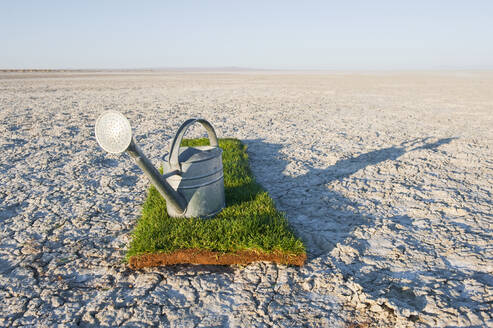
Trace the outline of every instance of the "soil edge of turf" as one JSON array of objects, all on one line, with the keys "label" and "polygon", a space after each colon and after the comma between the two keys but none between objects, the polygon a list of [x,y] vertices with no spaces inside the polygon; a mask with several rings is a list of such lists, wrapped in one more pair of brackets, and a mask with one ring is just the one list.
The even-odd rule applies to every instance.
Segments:
[{"label": "soil edge of turf", "polygon": [[153,267],[180,264],[218,265],[246,265],[255,262],[265,261],[289,265],[302,266],[307,258],[306,253],[298,254],[293,254],[278,252],[274,252],[268,253],[260,251],[244,250],[233,252],[219,252],[197,249],[182,249],[166,253],[150,253],[131,256],[129,259],[129,267],[135,270],[147,267]]}]

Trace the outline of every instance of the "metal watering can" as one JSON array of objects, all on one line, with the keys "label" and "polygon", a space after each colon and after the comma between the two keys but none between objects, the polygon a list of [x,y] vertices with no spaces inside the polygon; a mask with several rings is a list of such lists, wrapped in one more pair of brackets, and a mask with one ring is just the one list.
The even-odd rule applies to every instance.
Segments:
[{"label": "metal watering can", "polygon": [[[166,201],[168,214],[173,217],[212,217],[221,211],[225,206],[225,201],[222,156],[222,150],[218,145],[218,139],[213,127],[209,122],[203,119],[189,119],[179,128],[172,142],[169,155],[164,157],[163,176],[159,172],[142,152],[133,139],[131,125],[124,115],[116,111],[105,111],[97,120],[95,126],[95,133],[98,144],[109,153],[122,153],[126,151],[143,171]],[[188,147],[179,147],[184,135],[190,126],[198,122],[207,130],[210,146]]]}]

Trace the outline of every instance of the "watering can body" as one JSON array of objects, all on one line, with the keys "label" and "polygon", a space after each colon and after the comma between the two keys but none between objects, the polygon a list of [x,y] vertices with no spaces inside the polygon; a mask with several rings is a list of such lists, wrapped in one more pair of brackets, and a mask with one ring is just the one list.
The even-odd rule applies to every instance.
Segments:
[{"label": "watering can body", "polygon": [[[190,119],[185,122],[178,131],[171,145],[169,154],[164,157],[163,165],[164,179],[174,190],[184,198],[187,205],[185,211],[181,211],[172,204],[167,204],[167,210],[169,215],[173,217],[212,217],[221,211],[225,206],[224,179],[223,175],[222,154],[222,150],[218,145],[217,137],[213,128],[210,123],[202,119]],[[188,128],[196,122],[201,123],[206,129],[208,133],[210,146],[180,147],[182,139]]]},{"label": "watering can body", "polygon": [[[111,153],[118,154],[126,151],[144,172],[166,201],[168,214],[173,217],[210,217],[220,212],[225,206],[225,201],[222,156],[222,151],[218,144],[217,136],[211,124],[203,119],[191,119],[182,124],[172,142],[169,155],[165,159],[163,167],[165,175],[161,175],[133,140],[130,123],[122,113],[114,111],[106,111],[96,120],[95,131],[96,139],[102,148]],[[180,147],[184,135],[190,126],[199,122],[207,131],[211,145],[198,147]]]}]

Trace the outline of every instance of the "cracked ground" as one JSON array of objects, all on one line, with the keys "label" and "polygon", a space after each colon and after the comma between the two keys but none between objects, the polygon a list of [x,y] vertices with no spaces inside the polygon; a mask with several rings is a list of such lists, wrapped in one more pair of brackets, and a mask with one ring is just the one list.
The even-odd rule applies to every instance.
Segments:
[{"label": "cracked ground", "polygon": [[[50,73],[0,73],[0,83],[0,317],[0,326],[79,327],[362,327],[493,326],[493,231],[493,128],[493,73],[441,72],[363,74],[263,72],[224,73],[160,72],[54,72]],[[307,248],[308,260],[302,268],[262,263],[231,267],[183,265],[131,271],[123,259],[149,183],[128,155],[109,155],[99,148],[94,137],[94,121],[106,109],[120,110],[131,120],[137,143],[157,166],[177,129],[189,117],[202,117],[213,123],[220,137],[237,137],[247,144],[253,173],[277,204]],[[191,129],[189,137],[201,136],[201,129]]]}]

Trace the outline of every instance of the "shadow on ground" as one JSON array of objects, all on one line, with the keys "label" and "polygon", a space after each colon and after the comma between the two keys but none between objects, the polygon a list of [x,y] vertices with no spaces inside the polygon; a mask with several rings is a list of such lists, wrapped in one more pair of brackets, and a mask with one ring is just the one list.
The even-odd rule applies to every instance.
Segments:
[{"label": "shadow on ground", "polygon": [[[378,229],[375,223],[376,219],[370,212],[368,206],[379,206],[378,202],[359,204],[336,191],[329,189],[328,184],[336,180],[342,180],[363,169],[387,161],[395,161],[404,154],[418,150],[439,151],[438,147],[451,142],[456,138],[444,138],[430,142],[430,138],[410,140],[399,145],[373,151],[350,158],[337,161],[334,165],[324,169],[304,166],[304,174],[297,176],[286,176],[284,172],[290,163],[281,152],[282,145],[268,143],[259,139],[245,141],[254,171],[259,181],[269,192],[281,210],[285,211],[292,227],[307,247],[308,261],[320,256],[328,254],[347,279],[351,277],[364,288],[366,292],[376,298],[385,297],[396,301],[401,308],[421,312],[427,304],[425,297],[416,295],[413,290],[418,287],[426,287],[433,290],[437,280],[452,279],[457,283],[455,287],[445,291],[443,298],[443,306],[456,308],[458,304],[472,305],[465,292],[466,287],[460,281],[476,276],[484,282],[484,273],[459,271],[450,266],[446,269],[434,268],[427,271],[419,271],[422,267],[406,272],[399,272],[402,277],[394,275],[388,265],[393,259],[373,256],[374,266],[361,262],[361,257],[373,246],[368,243],[368,236],[362,237],[355,233],[355,229],[369,231],[373,228]],[[420,251],[435,255],[434,247],[419,245],[422,243],[413,237],[415,227],[412,223],[414,219],[408,216],[393,216],[386,219],[404,226],[406,230],[405,247],[421,247]],[[357,250],[356,254],[340,254],[339,245],[348,246]],[[487,305],[477,303],[478,309]],[[485,281],[486,285],[491,285],[491,281]]]},{"label": "shadow on ground", "polygon": [[306,244],[310,259],[330,252],[334,246],[352,235],[354,228],[358,226],[372,227],[375,219],[366,212],[364,206],[349,199],[338,192],[329,189],[327,185],[336,180],[340,181],[365,168],[376,165],[385,161],[394,161],[406,153],[421,149],[435,150],[440,146],[451,142],[455,138],[446,138],[430,143],[425,142],[431,138],[424,138],[405,142],[400,145],[372,151],[351,158],[338,160],[333,166],[322,169],[304,165],[303,169],[306,173],[294,177],[285,175],[284,171],[290,163],[281,153],[282,145],[267,143],[259,139],[246,141],[249,154],[256,166],[253,171],[263,177],[259,180],[264,180],[264,186],[271,194],[281,209],[287,213],[290,222]]}]

